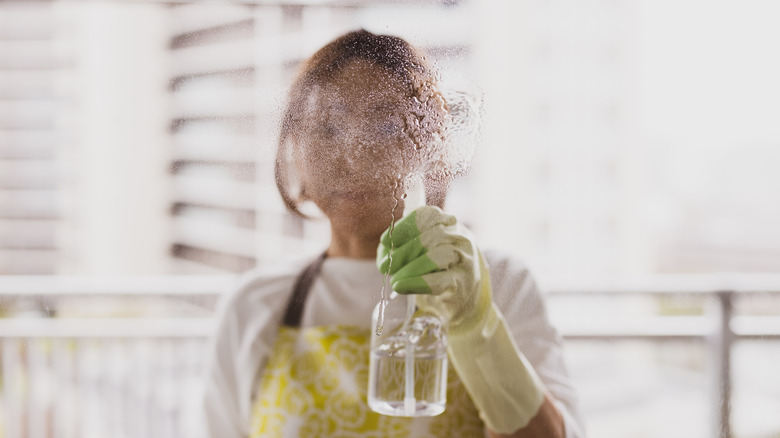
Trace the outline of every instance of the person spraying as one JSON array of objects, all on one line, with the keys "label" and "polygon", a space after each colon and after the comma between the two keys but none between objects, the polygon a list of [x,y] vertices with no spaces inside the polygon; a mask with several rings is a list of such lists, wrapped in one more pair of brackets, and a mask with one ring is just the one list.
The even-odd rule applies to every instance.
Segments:
[{"label": "person spraying", "polygon": [[[563,363],[560,338],[548,322],[543,300],[526,267],[513,257],[479,249],[473,235],[443,207],[450,181],[465,169],[462,150],[451,142],[453,107],[439,88],[438,76],[423,54],[401,38],[360,31],[347,33],[324,46],[303,63],[292,85],[282,122],[275,168],[278,189],[287,208],[305,218],[302,209],[314,206],[330,222],[331,242],[321,255],[257,268],[243,275],[222,300],[207,367],[204,399],[205,435],[215,437],[470,437],[497,436],[542,437],[583,437],[571,384]],[[446,409],[437,416],[385,416],[368,407],[369,355],[376,328],[370,318],[386,275],[394,292],[415,295],[415,309],[440,317],[447,332],[447,354],[453,367],[447,375]],[[424,192],[424,205],[403,215],[410,174],[419,176]]]}]

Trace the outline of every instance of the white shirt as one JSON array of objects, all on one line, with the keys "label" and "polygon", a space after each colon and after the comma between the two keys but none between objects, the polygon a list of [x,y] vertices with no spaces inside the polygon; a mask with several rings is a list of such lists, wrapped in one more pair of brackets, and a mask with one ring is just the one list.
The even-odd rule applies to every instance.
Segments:
[{"label": "white shirt", "polygon": [[[272,348],[295,281],[310,259],[300,259],[269,267],[259,268],[245,273],[221,299],[217,319],[217,329],[211,339],[207,362],[203,405],[206,437],[244,438],[249,436],[250,417],[254,394]],[[518,260],[488,251],[484,255],[489,267],[494,300],[506,319],[518,345],[550,392],[563,416],[568,438],[584,437],[572,385],[564,365],[561,338],[549,323],[543,299],[527,268]],[[308,296],[302,317],[301,327],[341,324],[370,328],[372,311],[379,300],[383,279],[372,260],[326,258]]]}]

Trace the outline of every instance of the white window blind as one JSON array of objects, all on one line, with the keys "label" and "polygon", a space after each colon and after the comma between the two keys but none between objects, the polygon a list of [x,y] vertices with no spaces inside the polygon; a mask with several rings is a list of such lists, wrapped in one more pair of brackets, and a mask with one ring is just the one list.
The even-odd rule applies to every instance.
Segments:
[{"label": "white window blind", "polygon": [[57,66],[53,43],[51,5],[46,2],[3,2],[0,6],[0,274],[50,274],[56,270],[58,253],[56,233],[60,211],[57,200],[58,167],[56,163],[57,145],[56,113],[58,104],[54,88],[54,76]]}]

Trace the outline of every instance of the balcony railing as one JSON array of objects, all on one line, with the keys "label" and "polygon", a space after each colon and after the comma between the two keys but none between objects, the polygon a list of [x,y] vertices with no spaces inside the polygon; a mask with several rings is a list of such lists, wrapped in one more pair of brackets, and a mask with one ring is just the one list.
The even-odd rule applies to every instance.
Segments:
[{"label": "balcony railing", "polygon": [[0,307],[6,314],[0,321],[0,341],[2,348],[2,436],[6,438],[93,437],[175,437],[193,436],[197,421],[196,404],[205,341],[211,331],[214,306],[219,293],[229,282],[229,278],[192,276],[170,277],[12,277],[0,277]]},{"label": "balcony railing", "polygon": [[[197,398],[205,341],[213,327],[212,315],[219,293],[232,280],[225,276],[170,276],[160,277],[0,277],[0,337],[2,361],[1,437],[7,438],[70,437],[191,437],[197,424]],[[568,341],[704,342],[707,346],[713,371],[711,380],[714,393],[712,411],[714,436],[731,437],[732,348],[739,340],[780,340],[780,311],[775,309],[762,316],[739,314],[734,307],[760,297],[780,297],[780,275],[700,276],[685,275],[616,281],[581,281],[575,284],[543,283],[556,327]],[[669,316],[647,312],[645,317],[612,315],[607,319],[569,312],[563,317],[567,303],[605,299],[612,301],[634,297],[657,299],[692,296],[705,304],[703,313]]]},{"label": "balcony railing", "polygon": [[755,274],[695,275],[685,274],[614,280],[581,281],[569,284],[557,283],[548,285],[550,307],[554,310],[557,303],[576,297],[593,300],[598,297],[622,298],[639,297],[671,298],[682,297],[704,302],[703,314],[676,316],[658,315],[624,318],[619,315],[596,319],[584,317],[554,320],[556,327],[568,342],[580,340],[665,342],[674,341],[702,342],[706,344],[709,355],[712,402],[711,411],[713,437],[732,438],[732,352],[736,342],[745,340],[764,341],[780,341],[780,307],[765,310],[763,315],[735,315],[735,305],[748,302],[759,297],[780,297],[780,274]]}]

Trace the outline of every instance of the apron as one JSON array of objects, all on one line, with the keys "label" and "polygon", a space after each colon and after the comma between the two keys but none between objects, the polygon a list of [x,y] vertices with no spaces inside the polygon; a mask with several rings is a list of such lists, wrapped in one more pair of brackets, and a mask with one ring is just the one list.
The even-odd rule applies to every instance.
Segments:
[{"label": "apron", "polygon": [[445,412],[437,416],[410,418],[385,416],[371,411],[367,403],[367,391],[371,328],[342,325],[335,325],[300,328],[300,322],[306,298],[325,257],[324,253],[311,263],[298,277],[286,310],[283,323],[257,389],[251,417],[251,437],[297,438],[330,437],[378,438],[403,437],[484,437],[484,427],[474,406],[451,365],[448,371],[447,403]]}]

